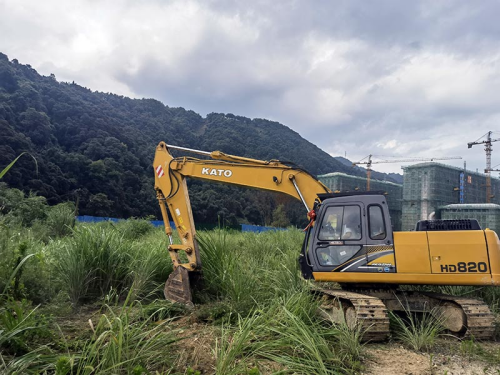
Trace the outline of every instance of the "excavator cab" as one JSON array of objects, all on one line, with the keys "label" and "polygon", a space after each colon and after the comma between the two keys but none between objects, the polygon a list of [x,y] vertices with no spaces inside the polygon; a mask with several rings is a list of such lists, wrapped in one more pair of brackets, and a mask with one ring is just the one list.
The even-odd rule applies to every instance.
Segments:
[{"label": "excavator cab", "polygon": [[[364,193],[324,194],[318,195],[322,201],[318,211],[316,224],[311,230],[308,237],[308,260],[313,272],[395,272],[392,226],[385,196],[379,192],[362,192]],[[376,262],[378,258],[383,258],[384,262]]]}]

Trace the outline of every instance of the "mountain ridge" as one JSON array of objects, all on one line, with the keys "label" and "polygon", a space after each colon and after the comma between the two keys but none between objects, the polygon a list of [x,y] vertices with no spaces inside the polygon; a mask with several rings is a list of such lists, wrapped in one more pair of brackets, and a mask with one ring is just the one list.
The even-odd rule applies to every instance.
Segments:
[{"label": "mountain ridge", "polygon": [[[252,119],[232,114],[211,113],[204,117],[191,110],[180,107],[170,107],[154,99],[133,99],[110,93],[96,92],[73,83],[57,82],[55,75],[41,76],[29,65],[24,65],[0,53],[0,166],[5,166],[24,150],[35,154],[39,163],[40,174],[36,176],[28,159],[22,160],[3,179],[9,186],[44,195],[51,204],[78,199],[80,213],[101,216],[127,217],[134,216],[159,215],[153,189],[153,170],[151,166],[156,145],[162,140],[170,144],[209,151],[219,150],[230,154],[267,160],[272,159],[289,160],[317,175],[337,171],[353,174],[352,168],[348,168],[315,145],[301,137],[299,133],[277,122],[256,118]],[[206,221],[215,221],[220,213],[234,221],[265,223],[264,217],[247,206],[256,204],[249,193],[241,194],[227,187],[207,188],[196,182],[189,187],[199,194],[192,198],[193,210]]]}]

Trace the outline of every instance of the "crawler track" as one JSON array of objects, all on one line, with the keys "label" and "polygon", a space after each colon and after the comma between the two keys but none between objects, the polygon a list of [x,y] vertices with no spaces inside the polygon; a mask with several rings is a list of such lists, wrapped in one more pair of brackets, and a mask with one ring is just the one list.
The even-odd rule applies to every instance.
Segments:
[{"label": "crawler track", "polygon": [[472,338],[480,340],[491,340],[494,335],[494,324],[495,318],[486,304],[481,300],[472,298],[451,296],[447,295],[428,293],[425,294],[428,296],[443,301],[447,301],[457,304],[462,310],[465,315],[465,323],[460,333],[466,338]]},{"label": "crawler track", "polygon": [[494,335],[494,323],[495,319],[489,308],[482,300],[473,298],[446,295],[442,294],[393,290],[364,290],[356,292],[341,290],[333,290],[322,289],[314,291],[322,296],[321,315],[330,320],[338,323],[345,322],[351,329],[359,325],[363,333],[363,341],[383,341],[389,337],[389,325],[388,310],[406,313],[410,311],[415,312],[425,312],[435,314],[440,319],[444,319],[443,324],[449,332],[461,338],[473,338],[479,340],[491,340]]},{"label": "crawler track", "polygon": [[387,339],[389,335],[389,320],[387,310],[382,300],[376,297],[340,290],[328,290],[323,289],[316,291],[322,295],[323,301],[321,308],[322,315],[327,318],[335,322],[340,322],[345,321],[349,327],[353,328],[358,324],[363,332],[363,341],[383,341]]}]

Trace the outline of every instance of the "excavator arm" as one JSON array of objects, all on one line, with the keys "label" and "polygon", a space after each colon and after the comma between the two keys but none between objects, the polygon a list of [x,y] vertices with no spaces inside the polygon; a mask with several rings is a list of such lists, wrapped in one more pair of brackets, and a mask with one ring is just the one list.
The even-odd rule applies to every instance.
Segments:
[{"label": "excavator arm", "polygon": [[[319,202],[318,193],[326,193],[330,192],[328,188],[309,173],[300,168],[278,160],[264,161],[225,154],[219,151],[207,152],[172,146],[160,142],[156,149],[154,161],[155,177],[155,188],[165,226],[165,230],[170,242],[168,249],[175,270],[170,276],[165,287],[165,295],[167,299],[186,304],[191,305],[190,276],[199,273],[202,267],[196,237],[196,233],[186,181],[186,177],[265,190],[283,193],[298,199],[305,205],[310,221],[314,220],[315,214],[313,209],[315,202]],[[201,159],[190,157],[173,157],[168,149],[175,149],[203,155],[206,159]],[[168,217],[167,210],[169,211],[180,238],[181,244],[174,244],[170,222]],[[181,256],[184,252],[185,257]]]}]

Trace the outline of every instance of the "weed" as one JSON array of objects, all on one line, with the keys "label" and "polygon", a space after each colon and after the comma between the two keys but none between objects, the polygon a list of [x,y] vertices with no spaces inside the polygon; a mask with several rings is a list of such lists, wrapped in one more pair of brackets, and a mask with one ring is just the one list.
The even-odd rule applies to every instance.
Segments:
[{"label": "weed", "polygon": [[434,347],[436,339],[444,330],[441,319],[439,317],[438,311],[425,312],[421,314],[412,313],[408,308],[404,308],[405,316],[402,317],[393,312],[389,312],[395,338],[400,340],[406,345],[412,349],[418,351],[423,350],[428,351]]},{"label": "weed", "polygon": [[332,374],[349,369],[359,369],[359,342],[355,350],[348,346],[344,347],[345,343],[342,334],[336,327],[323,325],[316,317],[315,311],[317,307],[310,294],[306,292],[288,294],[277,299],[270,305],[262,306],[246,318],[240,318],[235,330],[224,329],[217,347],[217,370],[227,374],[247,373],[251,371],[250,364],[254,358],[260,358],[274,362],[291,373],[299,373]]},{"label": "weed", "polygon": [[72,230],[75,225],[75,205],[70,202],[66,202],[50,207],[45,223],[48,229],[48,233],[49,237],[60,237],[65,236],[71,234]]},{"label": "weed", "polygon": [[119,222],[116,224],[116,228],[121,232],[124,238],[133,240],[138,239],[149,233],[151,233],[154,229],[154,227],[149,220],[145,219],[132,218]]},{"label": "weed", "polygon": [[134,286],[134,298],[146,298],[162,296],[162,292],[163,286],[173,268],[167,250],[166,238],[158,229],[144,236],[138,241],[133,242],[131,246],[131,261],[127,266],[129,269],[128,276]]},{"label": "weed", "polygon": [[472,339],[463,340],[460,344],[459,351],[461,355],[470,359],[471,358],[477,357],[491,364],[500,365],[500,350],[493,351],[489,351],[485,349],[482,345],[471,338]]},{"label": "weed", "polygon": [[201,372],[199,370],[195,370],[191,368],[188,368],[185,373],[185,375],[201,375]]},{"label": "weed", "polygon": [[216,365],[216,373],[229,375],[246,373],[248,369],[246,361],[251,355],[255,353],[257,343],[252,347],[250,344],[252,338],[255,338],[254,331],[257,327],[261,318],[257,313],[247,318],[239,318],[237,326],[235,330],[229,330],[223,326],[220,340],[216,341],[215,351]]},{"label": "weed", "polygon": [[176,341],[175,332],[168,328],[169,321],[152,322],[155,312],[145,319],[134,319],[133,309],[143,309],[136,303],[129,302],[130,292],[127,299],[117,314],[111,306],[105,306],[106,311],[95,324],[89,320],[89,326],[93,333],[91,338],[86,341],[80,354],[73,355],[64,360],[64,364],[70,363],[71,374],[110,373],[145,373],[156,370],[161,371],[166,371],[170,369],[172,360],[165,352],[169,345]]},{"label": "weed", "polygon": [[75,229],[72,237],[64,243],[59,255],[57,253],[56,270],[64,285],[73,304],[76,305],[82,301],[105,295],[111,287],[120,290],[127,285],[128,266],[131,260],[130,244],[122,238],[121,234],[115,230],[105,230],[101,227],[95,226],[80,226]]}]

